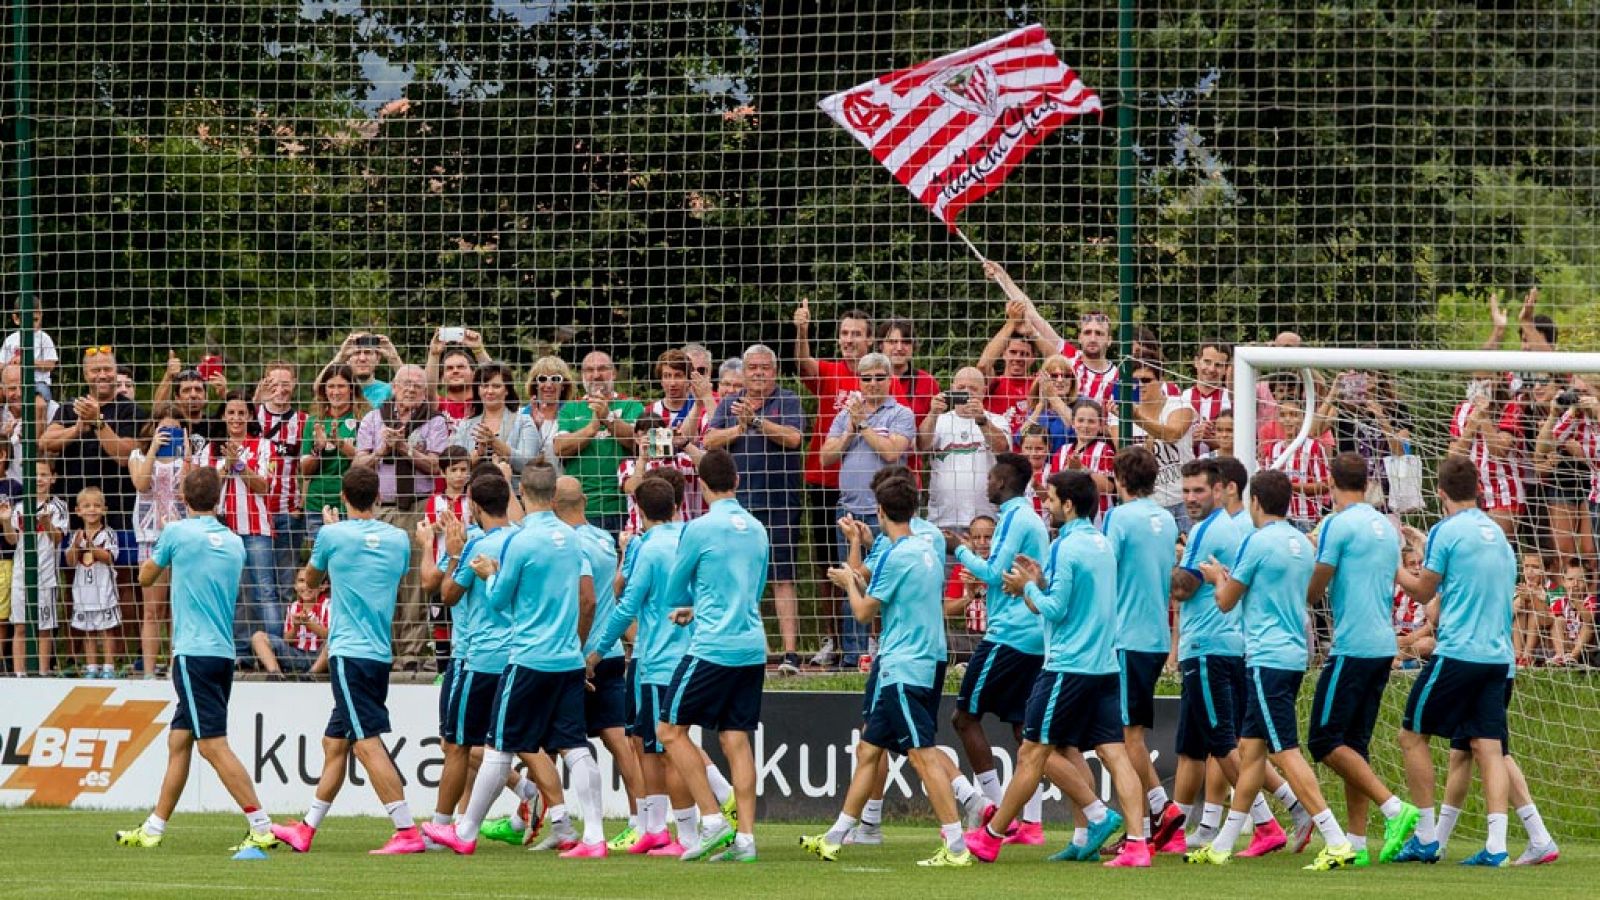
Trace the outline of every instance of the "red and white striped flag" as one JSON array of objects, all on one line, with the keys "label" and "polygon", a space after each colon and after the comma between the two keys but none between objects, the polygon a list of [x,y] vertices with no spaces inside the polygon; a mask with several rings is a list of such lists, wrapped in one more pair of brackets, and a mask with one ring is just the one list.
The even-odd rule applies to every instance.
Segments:
[{"label": "red and white striped flag", "polygon": [[996,188],[1035,145],[1075,116],[1103,109],[1099,99],[1057,55],[1041,25],[1032,25],[938,59],[886,75],[823,99],[819,107],[854,136],[950,229],[963,208]]}]

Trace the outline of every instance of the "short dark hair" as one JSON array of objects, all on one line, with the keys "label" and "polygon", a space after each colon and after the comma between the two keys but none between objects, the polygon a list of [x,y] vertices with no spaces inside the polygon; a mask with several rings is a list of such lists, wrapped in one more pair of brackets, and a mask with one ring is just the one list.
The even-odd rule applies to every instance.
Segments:
[{"label": "short dark hair", "polygon": [[737,468],[734,458],[727,450],[721,448],[708,451],[702,456],[697,468],[701,483],[709,490],[719,493],[726,493],[734,490],[737,482]]},{"label": "short dark hair", "polygon": [[1552,347],[1556,346],[1558,333],[1556,323],[1551,317],[1545,314],[1536,314],[1533,320],[1534,327]]},{"label": "short dark hair", "polygon": [[671,520],[676,507],[673,487],[662,478],[645,478],[636,486],[633,496],[640,513],[648,520],[654,522],[666,522]]},{"label": "short dark hair", "polygon": [[1241,461],[1233,457],[1219,457],[1215,460],[1224,483],[1233,485],[1242,497],[1245,492],[1249,482],[1249,473]]},{"label": "short dark hair", "polygon": [[907,523],[916,513],[919,501],[918,490],[909,478],[889,478],[876,485],[873,490],[877,502],[888,521],[898,524]]},{"label": "short dark hair", "polygon": [[471,463],[471,457],[466,448],[453,444],[444,448],[439,454],[437,462],[439,473],[458,463]]},{"label": "short dark hair", "polygon": [[1142,446],[1130,446],[1119,451],[1114,460],[1114,470],[1116,481],[1132,497],[1143,497],[1151,494],[1159,476],[1160,463],[1150,450]]},{"label": "short dark hair", "polygon": [[904,340],[915,340],[914,327],[910,319],[902,317],[891,317],[881,322],[878,326],[876,332],[877,339],[881,341],[887,338],[891,332],[898,332]]},{"label": "short dark hair", "polygon": [[648,431],[657,428],[664,427],[668,424],[663,417],[653,412],[645,411],[638,416],[633,423],[635,432],[638,437],[643,439]]},{"label": "short dark hair", "polygon": [[1292,485],[1287,475],[1279,470],[1265,469],[1255,474],[1250,483],[1250,494],[1267,515],[1282,517],[1287,514],[1293,491]]},{"label": "short dark hair", "polygon": [[487,458],[480,458],[472,467],[469,482],[485,476],[493,476],[505,480],[504,475],[493,461]]},{"label": "short dark hair", "polygon": [[1079,519],[1092,519],[1099,509],[1099,491],[1093,479],[1088,473],[1080,471],[1064,471],[1053,474],[1047,483],[1059,500],[1070,505]]},{"label": "short dark hair", "polygon": [[505,388],[506,393],[505,404],[513,410],[521,403],[516,385],[514,369],[502,362],[492,360],[480,364],[476,370],[474,382],[474,402],[478,404],[479,413],[481,410],[481,386],[495,377],[499,377]]},{"label": "short dark hair", "polygon": [[1201,343],[1196,352],[1197,358],[1207,350],[1216,350],[1231,360],[1232,356],[1232,346],[1219,340],[1209,340]]},{"label": "short dark hair", "polygon": [[1006,452],[996,455],[993,471],[998,473],[1007,490],[1013,497],[1024,495],[1033,475],[1032,465],[1026,457],[1016,453]]},{"label": "short dark hair", "polygon": [[351,467],[344,475],[341,484],[341,492],[347,505],[354,511],[366,512],[372,509],[379,496],[379,476],[375,469],[364,466]]},{"label": "short dark hair", "polygon": [[842,312],[839,317],[840,323],[848,319],[852,319],[864,322],[870,335],[872,333],[873,325],[871,316],[863,310],[857,307],[853,307]]},{"label": "short dark hair", "polygon": [[521,473],[520,484],[524,497],[543,506],[553,505],[557,482],[560,476],[556,469],[543,459],[526,465]]},{"label": "short dark hair", "polygon": [[1335,489],[1347,491],[1363,491],[1367,489],[1368,477],[1367,462],[1360,454],[1353,452],[1343,452],[1336,455],[1329,466],[1332,481]]},{"label": "short dark hair", "polygon": [[1207,480],[1208,485],[1215,486],[1223,480],[1219,465],[1215,459],[1195,459],[1184,464],[1181,470],[1182,477],[1187,478],[1204,476]]},{"label": "short dark hair", "polygon": [[491,516],[504,517],[508,509],[511,495],[509,483],[497,471],[491,474],[485,473],[477,476],[469,483],[468,494],[474,507]]},{"label": "short dark hair", "polygon": [[1450,501],[1461,503],[1476,499],[1479,491],[1478,475],[1475,467],[1467,457],[1459,455],[1449,455],[1439,465],[1437,476],[1439,488]]},{"label": "short dark hair", "polygon": [[215,510],[220,499],[222,483],[219,473],[212,467],[194,467],[184,478],[182,484],[182,493],[184,502],[188,509],[205,512]]},{"label": "short dark hair", "polygon": [[643,481],[652,479],[664,481],[672,487],[675,508],[683,505],[685,499],[686,485],[686,480],[683,474],[674,467],[662,467],[649,471],[643,477]]},{"label": "short dark hair", "polygon": [[892,479],[903,479],[912,480],[913,476],[910,469],[904,465],[892,464],[881,468],[872,476],[869,486],[874,492],[880,483]]}]

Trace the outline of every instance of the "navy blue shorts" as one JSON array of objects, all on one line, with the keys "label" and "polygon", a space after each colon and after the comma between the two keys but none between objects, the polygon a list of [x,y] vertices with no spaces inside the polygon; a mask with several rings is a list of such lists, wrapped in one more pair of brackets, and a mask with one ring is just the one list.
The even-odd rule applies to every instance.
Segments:
[{"label": "navy blue shorts", "polygon": [[1466,662],[1435,655],[1425,662],[1409,695],[1402,720],[1403,727],[1416,733],[1470,741],[1475,738],[1502,739],[1507,735],[1506,698],[1507,664]]},{"label": "navy blue shorts", "polygon": [[875,746],[904,753],[909,750],[934,746],[937,716],[941,693],[938,688],[909,685],[899,683],[883,686],[875,692],[867,714],[861,739]]},{"label": "navy blue shorts", "polygon": [[325,731],[327,737],[348,740],[362,740],[390,732],[390,722],[386,705],[390,668],[390,663],[352,657],[330,657],[331,683],[334,696],[334,710]]},{"label": "navy blue shorts", "polygon": [[635,687],[635,716],[630,731],[632,736],[640,740],[645,753],[660,754],[666,752],[657,735],[656,722],[661,718],[660,714],[668,686],[638,682]]},{"label": "navy blue shorts", "polygon": [[639,693],[637,683],[634,658],[630,656],[626,660],[625,677],[625,706],[624,711],[626,723],[625,728],[627,735],[631,737],[635,735],[635,725],[638,718],[638,707]]},{"label": "navy blue shorts", "polygon": [[799,510],[790,508],[773,509],[752,509],[748,510],[767,530],[769,542],[769,582],[792,582],[796,580],[796,551],[800,541]]},{"label": "navy blue shorts", "polygon": [[1242,657],[1226,656],[1202,656],[1179,661],[1182,684],[1177,731],[1176,750],[1179,755],[1190,759],[1205,760],[1208,756],[1223,757],[1235,749],[1244,706],[1244,662]]},{"label": "navy blue shorts", "polygon": [[471,670],[463,666],[456,672],[447,719],[441,735],[446,742],[465,747],[483,746],[487,744],[493,708],[498,692],[499,676]]},{"label": "navy blue shorts", "polygon": [[[1509,726],[1508,722],[1510,706],[1515,682],[1515,678],[1506,678],[1504,690],[1504,704],[1507,711],[1507,723],[1506,730],[1501,736],[1501,744],[1502,754],[1509,756]],[[1471,751],[1471,739],[1466,737],[1456,737],[1451,739],[1451,749],[1469,752]]]},{"label": "navy blue shorts", "polygon": [[1251,666],[1247,671],[1247,700],[1239,734],[1241,738],[1266,740],[1271,754],[1299,747],[1296,703],[1304,676],[1303,671]]},{"label": "navy blue shorts", "polygon": [[1392,657],[1358,657],[1336,656],[1330,658],[1321,670],[1315,689],[1308,730],[1307,747],[1314,761],[1321,761],[1339,747],[1348,747],[1364,758],[1368,758],[1370,741],[1392,667]]},{"label": "navy blue shorts", "polygon": [[551,752],[587,746],[584,715],[585,673],[583,668],[549,673],[511,664],[500,677],[491,713],[491,731],[487,745],[504,752],[516,753]]},{"label": "navy blue shorts", "polygon": [[586,732],[589,737],[598,736],[604,729],[625,728],[629,722],[627,714],[628,695],[626,675],[626,661],[621,657],[601,659],[590,682],[594,690],[585,690],[585,712]]},{"label": "navy blue shorts", "polygon": [[439,733],[442,738],[449,733],[455,707],[455,692],[459,676],[464,668],[464,660],[457,658],[451,658],[441,674],[438,703]]},{"label": "navy blue shorts", "polygon": [[1041,672],[1034,684],[1027,706],[1023,735],[1025,740],[1058,747],[1073,747],[1084,750],[1107,744],[1121,744],[1124,740],[1118,703],[1119,677],[1116,673],[1095,675],[1068,673]]},{"label": "navy blue shorts", "polygon": [[730,667],[720,665],[692,656],[686,656],[679,664],[667,692],[668,705],[659,712],[659,721],[682,726],[697,726],[717,731],[755,731],[759,724],[765,669],[763,664]]},{"label": "navy blue shorts", "polygon": [[863,692],[862,717],[863,724],[870,719],[877,697],[878,678],[880,673],[879,658],[875,656],[872,661]]},{"label": "navy blue shorts", "polygon": [[196,656],[178,656],[172,661],[171,676],[179,699],[169,727],[175,731],[191,731],[195,740],[225,737],[227,732],[228,711],[235,661],[229,658]]},{"label": "navy blue shorts", "polygon": [[992,714],[1003,721],[1016,725],[1023,724],[1027,716],[1030,694],[1043,666],[1043,656],[1024,653],[1012,647],[993,643],[986,639],[980,642],[973,652],[958,690],[957,707],[973,716]]},{"label": "navy blue shorts", "polygon": [[1119,674],[1120,704],[1121,721],[1124,727],[1139,727],[1152,730],[1155,720],[1155,706],[1154,702],[1156,686],[1165,664],[1167,654],[1162,653],[1123,650],[1118,652],[1121,665]]}]

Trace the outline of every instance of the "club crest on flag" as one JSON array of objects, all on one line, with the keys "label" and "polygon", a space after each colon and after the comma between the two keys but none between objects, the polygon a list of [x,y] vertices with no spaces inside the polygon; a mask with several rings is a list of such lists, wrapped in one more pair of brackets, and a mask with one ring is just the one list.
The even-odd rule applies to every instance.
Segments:
[{"label": "club crest on flag", "polygon": [[945,101],[972,115],[992,117],[999,116],[1002,110],[997,86],[998,78],[992,65],[986,61],[981,61],[973,65],[952,69],[940,75],[932,81],[932,90]]}]

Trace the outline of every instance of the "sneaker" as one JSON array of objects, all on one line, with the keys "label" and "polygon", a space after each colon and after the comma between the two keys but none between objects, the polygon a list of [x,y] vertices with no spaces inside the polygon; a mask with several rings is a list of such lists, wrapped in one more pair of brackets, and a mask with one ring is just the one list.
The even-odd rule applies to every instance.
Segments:
[{"label": "sneaker", "polygon": [[666,846],[673,843],[671,835],[665,830],[653,834],[647,833],[641,834],[635,842],[626,848],[627,853],[631,855],[646,855],[652,851]]},{"label": "sneaker", "polygon": [[824,639],[818,651],[810,658],[809,663],[813,667],[825,669],[830,668],[834,665],[838,657],[835,641],[831,636]]},{"label": "sneaker", "polygon": [[1419,809],[1412,804],[1403,802],[1401,812],[1385,824],[1384,841],[1378,860],[1383,863],[1393,862],[1408,838],[1412,836],[1419,818]]},{"label": "sneaker", "polygon": [[[991,821],[996,813],[998,808],[996,804],[987,802],[980,816],[981,824],[987,826]],[[1013,820],[1006,830],[1004,837],[1009,838],[1016,832],[1020,824],[1019,820]]]},{"label": "sneaker", "polygon": [[726,847],[723,851],[714,855],[709,858],[708,863],[752,863],[757,861],[756,849],[753,845],[747,848],[740,846],[735,842]]},{"label": "sneaker", "polygon": [[883,844],[884,840],[881,823],[876,824],[860,823],[846,835],[844,843],[849,844],[873,846],[879,846]]},{"label": "sneaker", "polygon": [[667,843],[649,851],[646,855],[653,857],[669,857],[681,858],[687,849],[674,838]]},{"label": "sneaker", "polygon": [[1330,871],[1336,869],[1353,867],[1356,860],[1356,851],[1352,844],[1347,841],[1336,846],[1330,847],[1325,846],[1311,864],[1304,866],[1303,869],[1309,871]]},{"label": "sneaker", "polygon": [[1463,866],[1486,867],[1498,868],[1508,866],[1508,853],[1491,853],[1484,849],[1459,863]]},{"label": "sneaker", "polygon": [[1186,836],[1186,850],[1195,850],[1209,845],[1218,836],[1218,829],[1202,826]]},{"label": "sneaker", "polygon": [[725,823],[719,831],[709,831],[702,822],[700,834],[700,844],[696,847],[688,850],[679,858],[683,861],[688,862],[698,861],[718,852],[735,842],[735,828],[730,824]]},{"label": "sneaker", "polygon": [[1099,849],[1124,825],[1124,820],[1120,813],[1114,810],[1107,810],[1106,816],[1100,823],[1091,823],[1088,829],[1087,850],[1081,857],[1085,860],[1092,860],[1097,858]]},{"label": "sneaker", "polygon": [[629,826],[605,843],[608,849],[620,851],[627,850],[641,838],[641,832],[635,826]]},{"label": "sneaker", "polygon": [[1045,840],[1041,822],[1018,821],[1007,833],[1003,843],[1011,844],[1035,846],[1044,844]]},{"label": "sneaker", "polygon": [[1151,833],[1151,845],[1158,852],[1179,852],[1175,847],[1175,840],[1182,841],[1184,837],[1183,830],[1184,816],[1175,803],[1169,803],[1160,815],[1158,824]]},{"label": "sneaker", "polygon": [[534,852],[563,851],[570,850],[579,843],[579,834],[568,818],[550,823],[550,828],[548,832],[542,839],[530,846],[529,850]]},{"label": "sneaker", "polygon": [[777,669],[777,674],[781,676],[788,677],[796,676],[800,674],[800,660],[797,653],[785,653]]},{"label": "sneaker", "polygon": [[301,821],[286,825],[280,825],[274,824],[271,829],[274,837],[298,853],[304,853],[309,851],[316,829]]},{"label": "sneaker", "polygon": [[813,855],[825,862],[836,862],[842,845],[828,842],[824,833],[818,835],[802,836],[798,841],[804,851]]},{"label": "sneaker", "polygon": [[459,855],[474,855],[478,840],[463,840],[458,836],[454,825],[427,823],[420,828],[426,839],[440,846],[448,848]]},{"label": "sneaker", "polygon": [[1316,831],[1315,823],[1311,816],[1305,812],[1304,807],[1297,803],[1293,809],[1292,815],[1294,824],[1292,833],[1289,837],[1293,852],[1297,854],[1303,852],[1309,844]]},{"label": "sneaker", "polygon": [[983,814],[988,803],[982,792],[975,790],[961,805],[961,817],[964,828],[969,830],[983,824]]},{"label": "sneaker", "polygon": [[229,848],[229,853],[236,853],[248,849],[267,850],[276,849],[279,845],[279,841],[270,831],[257,833],[251,830],[241,842]]},{"label": "sneaker", "polygon": [[1184,859],[1187,864],[1198,865],[1214,865],[1219,866],[1228,864],[1232,856],[1231,852],[1221,850],[1208,843],[1196,849],[1190,851],[1185,855]]},{"label": "sneaker", "polygon": [[1400,851],[1394,858],[1394,863],[1409,863],[1416,862],[1431,864],[1439,862],[1442,856],[1438,841],[1424,843],[1413,834],[1405,843]]},{"label": "sneaker", "polygon": [[1256,825],[1249,846],[1238,854],[1242,858],[1257,858],[1284,848],[1288,843],[1288,837],[1275,819]]},{"label": "sneaker", "polygon": [[1085,854],[1088,849],[1086,845],[1080,845],[1069,842],[1064,848],[1047,857],[1047,861],[1054,862],[1069,862],[1082,861],[1089,858]]},{"label": "sneaker", "polygon": [[1560,853],[1557,843],[1553,840],[1541,845],[1529,845],[1512,865],[1523,866],[1541,865],[1554,862],[1559,859]]},{"label": "sneaker", "polygon": [[1152,864],[1152,855],[1149,843],[1145,841],[1127,840],[1116,857],[1102,864],[1108,868],[1149,868]]},{"label": "sneaker", "polygon": [[728,823],[730,830],[737,830],[738,822],[736,796],[731,793],[719,806],[719,811],[724,817]]},{"label": "sneaker", "polygon": [[1120,855],[1128,839],[1126,833],[1115,840],[1102,845],[1098,852],[1101,857],[1109,859]]},{"label": "sneaker", "polygon": [[1181,855],[1188,852],[1188,842],[1186,836],[1181,827],[1172,833],[1165,843],[1156,842],[1154,846],[1155,852],[1160,853]]},{"label": "sneaker", "polygon": [[161,843],[163,835],[148,832],[142,823],[140,826],[132,830],[119,831],[114,834],[117,843],[124,846],[144,848],[157,848]]},{"label": "sneaker", "polygon": [[518,830],[514,828],[510,817],[501,817],[485,824],[480,829],[479,840],[490,840],[520,846],[524,841],[524,830]]},{"label": "sneaker", "polygon": [[971,852],[964,850],[959,853],[954,853],[947,847],[941,845],[932,857],[918,861],[917,865],[921,867],[969,867],[974,865],[974,858]]},{"label": "sneaker", "polygon": [[425,845],[421,832],[415,827],[396,831],[383,847],[370,851],[368,855],[396,855],[419,854],[425,852]]},{"label": "sneaker", "polygon": [[1363,868],[1370,867],[1371,863],[1369,851],[1365,846],[1356,850],[1352,865],[1358,868]]},{"label": "sneaker", "polygon": [[516,813],[517,817],[526,824],[523,834],[523,844],[531,843],[539,834],[543,826],[548,807],[542,794],[537,792],[532,802],[525,800],[520,802]]},{"label": "sneaker", "polygon": [[567,859],[599,859],[608,857],[609,847],[607,842],[602,841],[591,843],[579,843],[573,847],[560,853],[560,858]]},{"label": "sneaker", "polygon": [[993,862],[997,859],[1003,844],[1003,839],[991,834],[986,825],[982,825],[965,833],[964,838],[967,847],[970,854],[979,860],[985,862]]}]

